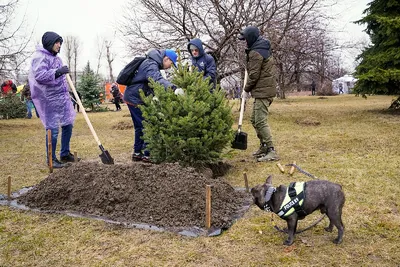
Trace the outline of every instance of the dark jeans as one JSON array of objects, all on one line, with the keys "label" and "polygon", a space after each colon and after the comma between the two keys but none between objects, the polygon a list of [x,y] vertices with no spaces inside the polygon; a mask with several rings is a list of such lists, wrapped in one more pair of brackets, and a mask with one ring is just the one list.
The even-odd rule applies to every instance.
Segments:
[{"label": "dark jeans", "polygon": [[[69,125],[63,126],[61,127],[62,131],[61,138],[61,146],[60,157],[66,156],[69,155],[70,151],[70,140],[72,135],[72,131],[73,125],[71,124]],[[51,129],[51,134],[52,138],[51,143],[52,141],[52,158],[53,160],[57,158],[56,155],[56,149],[58,136],[59,132],[59,128],[54,128],[56,129]],[[47,160],[48,158],[48,145],[47,130],[49,129],[46,129],[46,150]]]},{"label": "dark jeans", "polygon": [[26,100],[27,114],[27,118],[31,119],[32,118],[32,114],[31,109],[34,108],[35,108],[35,112],[38,119],[39,117],[39,116],[34,105],[34,104],[32,100]]},{"label": "dark jeans", "polygon": [[147,156],[150,154],[148,150],[146,150],[146,144],[143,140],[142,138],[143,134],[143,126],[142,122],[144,119],[142,115],[142,113],[139,107],[128,104],[127,106],[128,106],[132,119],[134,127],[135,136],[134,147],[134,153],[141,153],[143,149],[144,151],[144,155]]}]

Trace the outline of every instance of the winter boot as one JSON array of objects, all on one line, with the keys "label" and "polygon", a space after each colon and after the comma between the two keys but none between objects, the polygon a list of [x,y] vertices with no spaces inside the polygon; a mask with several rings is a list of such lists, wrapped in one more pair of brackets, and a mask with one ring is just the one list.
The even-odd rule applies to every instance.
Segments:
[{"label": "winter boot", "polygon": [[268,150],[267,154],[262,156],[258,158],[257,159],[258,162],[269,161],[276,161],[280,159],[277,153],[273,147],[269,147]]},{"label": "winter boot", "polygon": [[257,158],[260,157],[265,156],[268,152],[268,148],[266,144],[261,144],[259,149],[252,154],[253,156]]},{"label": "winter boot", "polygon": [[[63,156],[60,158],[61,162],[65,163],[68,162],[75,162],[75,158],[73,154],[69,153],[68,155],[64,156]],[[77,160],[78,162],[82,159],[78,157]]]},{"label": "winter boot", "polygon": [[[63,163],[61,162],[57,159],[53,159],[52,163],[52,167],[55,169],[63,168],[66,167],[70,166],[70,163]],[[49,166],[49,163],[48,164]]]}]

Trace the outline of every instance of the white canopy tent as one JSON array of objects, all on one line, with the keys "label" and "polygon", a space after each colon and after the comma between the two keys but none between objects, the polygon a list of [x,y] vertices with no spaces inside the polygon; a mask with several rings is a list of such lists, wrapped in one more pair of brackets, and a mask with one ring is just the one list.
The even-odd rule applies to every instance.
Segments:
[{"label": "white canopy tent", "polygon": [[332,89],[334,93],[341,94],[346,94],[351,93],[351,90],[354,86],[357,80],[357,79],[350,75],[344,75],[344,76],[339,78],[332,81]]}]

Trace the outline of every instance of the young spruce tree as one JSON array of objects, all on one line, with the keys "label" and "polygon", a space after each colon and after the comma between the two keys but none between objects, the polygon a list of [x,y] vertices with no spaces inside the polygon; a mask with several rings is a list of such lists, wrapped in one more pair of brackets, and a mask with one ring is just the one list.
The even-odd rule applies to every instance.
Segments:
[{"label": "young spruce tree", "polygon": [[145,97],[142,91],[141,95],[145,104],[140,107],[143,113],[144,120],[144,139],[148,144],[152,160],[156,162],[179,162],[184,165],[197,166],[218,161],[222,151],[233,139],[233,132],[232,127],[233,121],[231,108],[218,86],[213,93],[210,92],[211,86],[208,79],[204,81],[202,72],[190,71],[186,65],[179,65],[178,69],[172,75],[172,83],[184,90],[185,95],[175,95],[172,89],[165,90],[163,86],[151,80],[151,86],[154,91],[154,96]]},{"label": "young spruce tree", "polygon": [[25,105],[22,101],[21,103],[20,97],[17,96],[13,94],[10,93],[3,97],[5,98],[0,99],[0,119],[7,119],[22,118],[26,117],[27,110]]},{"label": "young spruce tree", "polygon": [[90,108],[92,112],[95,108],[95,105],[99,103],[100,99],[100,94],[102,90],[100,86],[100,80],[99,78],[90,67],[89,61],[84,70],[83,74],[79,83],[78,84],[78,88],[77,90],[81,93],[82,99],[81,98],[82,103],[85,108]]}]

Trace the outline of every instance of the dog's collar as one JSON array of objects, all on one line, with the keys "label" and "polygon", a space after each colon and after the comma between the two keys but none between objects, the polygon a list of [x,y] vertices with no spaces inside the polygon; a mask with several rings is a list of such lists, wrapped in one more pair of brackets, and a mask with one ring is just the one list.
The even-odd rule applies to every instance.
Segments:
[{"label": "dog's collar", "polygon": [[268,204],[268,203],[270,200],[273,194],[276,190],[276,188],[271,186],[270,186],[266,192],[265,195],[265,201],[264,210],[270,212],[271,212],[271,208]]}]

